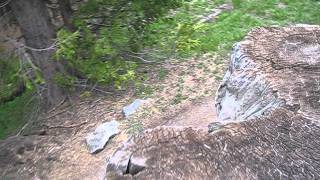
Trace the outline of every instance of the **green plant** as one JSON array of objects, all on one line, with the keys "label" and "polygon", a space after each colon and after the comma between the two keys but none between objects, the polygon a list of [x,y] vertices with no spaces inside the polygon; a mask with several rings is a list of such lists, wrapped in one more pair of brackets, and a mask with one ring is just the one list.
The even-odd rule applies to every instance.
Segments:
[{"label": "green plant", "polygon": [[59,86],[65,90],[70,91],[74,90],[75,78],[69,75],[60,73],[54,76],[54,79]]},{"label": "green plant", "polygon": [[[26,74],[22,70],[18,58],[10,57],[11,58],[1,59],[0,62],[0,139],[2,139],[13,133],[15,133],[17,129],[22,127],[25,122],[26,124],[26,115],[30,114],[34,106],[31,100],[33,89],[31,85],[30,79],[28,79]],[[35,82],[40,82],[39,75],[37,71],[34,74],[35,78]]]},{"label": "green plant", "polygon": [[168,73],[168,70],[164,69],[166,68],[161,67],[158,73],[158,76],[159,80],[163,80],[167,77]]},{"label": "green plant", "polygon": [[11,98],[15,93],[21,89],[21,83],[23,83],[22,80],[19,75],[19,60],[16,58],[11,58],[5,59],[1,59],[0,62],[0,104]]},{"label": "green plant", "polygon": [[133,135],[137,134],[143,130],[144,128],[144,127],[141,121],[133,118],[132,118],[125,120],[124,123],[127,128],[126,127],[126,132],[129,134]]},{"label": "green plant", "polygon": [[[117,50],[110,47],[108,39],[104,37],[93,37],[92,33],[86,29],[82,32],[86,35],[80,36],[78,32],[73,33],[62,30],[58,33],[58,38],[61,43],[59,43],[59,49],[56,54],[56,58],[62,58],[66,59],[70,66],[76,69],[87,77],[90,81],[99,83],[104,84],[112,84],[118,88],[121,89],[124,84],[131,80],[135,80],[135,70],[137,66],[135,62],[125,61],[119,59]],[[65,82],[61,84],[66,85]]]},{"label": "green plant", "polygon": [[[218,52],[222,52],[229,51],[234,43],[241,40],[252,28],[260,26],[283,25],[297,23],[320,24],[320,16],[317,14],[320,7],[320,3],[312,0],[301,1],[297,0],[233,0],[234,10],[220,14],[213,23],[199,23],[199,17],[207,15],[219,4],[226,3],[226,0],[213,1],[195,1],[185,2],[174,14],[170,14],[148,25],[147,42],[150,47],[158,48],[161,53],[165,53],[172,54],[173,48],[178,52],[176,55],[184,57],[186,55],[193,56],[191,55]],[[285,8],[278,7],[279,2],[285,4]]]},{"label": "green plant", "polygon": [[174,98],[172,101],[172,104],[175,105],[181,103],[182,101],[187,99],[188,97],[183,95],[180,93],[178,93]]},{"label": "green plant", "polygon": [[233,7],[235,8],[239,8],[241,4],[241,0],[232,0]]},{"label": "green plant", "polygon": [[161,1],[151,0],[147,1],[141,0],[128,1],[124,0],[88,0],[80,9],[74,17],[74,24],[77,26],[78,30],[72,33],[65,30],[60,30],[58,34],[58,49],[55,56],[59,59],[66,59],[71,67],[77,69],[91,81],[106,84],[111,84],[118,88],[122,88],[127,82],[135,80],[136,76],[136,69],[138,62],[142,59],[137,53],[145,47],[145,29],[147,25],[155,21],[157,18],[162,16],[171,9],[180,6],[183,0],[167,0]]},{"label": "green plant", "polygon": [[32,92],[32,91],[28,91],[21,96],[17,97],[13,100],[4,104],[0,104],[0,139],[2,139],[11,134],[16,132],[17,129],[22,127],[25,122],[26,124],[26,120],[25,116],[33,110],[33,104],[31,100]]},{"label": "green plant", "polygon": [[153,87],[147,84],[142,83],[140,82],[136,82],[135,87],[136,91],[136,95],[139,97],[143,98],[147,98],[151,96],[154,92],[154,91]]}]

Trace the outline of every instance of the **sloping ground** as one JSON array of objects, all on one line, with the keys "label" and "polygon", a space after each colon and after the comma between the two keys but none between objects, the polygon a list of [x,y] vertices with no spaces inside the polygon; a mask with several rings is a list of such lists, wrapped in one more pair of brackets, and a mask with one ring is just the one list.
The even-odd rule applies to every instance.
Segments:
[{"label": "sloping ground", "polygon": [[107,169],[107,179],[320,179],[320,155],[319,144],[320,126],[319,122],[320,102],[320,68],[320,26],[301,25],[284,28],[259,28],[252,31],[242,42],[235,46],[230,66],[222,84],[219,89],[217,101],[219,123],[213,123],[209,132],[192,128],[160,127],[146,131],[133,138],[116,151],[109,161]]},{"label": "sloping ground", "polygon": [[[129,102],[132,97],[128,95],[110,100],[102,99],[96,102],[92,101],[89,106],[84,104],[74,108],[79,110],[73,113],[81,116],[81,121],[77,122],[78,118],[72,121],[77,125],[81,122],[90,121],[82,126],[80,130],[75,129],[77,133],[69,139],[62,141],[63,144],[54,148],[58,148],[54,154],[57,160],[50,162],[49,172],[42,171],[43,178],[56,179],[101,179],[105,176],[106,162],[116,149],[120,145],[127,140],[131,133],[137,133],[138,129],[152,128],[161,125],[179,126],[184,123],[189,126],[200,126],[205,127],[215,118],[214,103],[214,99],[212,95],[217,90],[218,80],[211,76],[217,76],[221,74],[224,66],[217,57],[208,56],[210,57],[202,57],[201,62],[197,59],[193,58],[185,62],[174,64],[175,63],[164,65],[168,72],[167,78],[159,83],[163,88],[155,88],[154,94],[148,99],[149,103],[147,104],[135,114],[127,120],[122,119],[121,108]],[[88,133],[104,120],[110,120],[113,119],[121,120],[122,128],[122,133],[113,139],[102,152],[94,155],[89,154],[85,145],[84,139]],[[181,94],[187,98],[178,103],[176,99],[177,94]],[[61,117],[57,117],[56,126],[62,123],[66,124],[65,119]],[[207,119],[202,121],[198,121],[199,112],[202,112],[203,117],[207,117]],[[155,77],[149,80],[151,84],[157,84],[156,79],[159,77]],[[203,63],[207,63],[207,68],[197,68]],[[195,87],[199,87],[197,91],[189,91]],[[67,113],[63,115],[70,117]],[[182,86],[184,90],[180,92]]]},{"label": "sloping ground", "polygon": [[[196,58],[191,58],[183,62],[177,62],[173,61],[160,67],[146,68],[153,71],[148,71],[148,77],[151,77],[144,86],[153,88],[153,94],[149,96],[149,103],[141,109],[129,119],[125,120],[122,114],[122,107],[130,103],[135,97],[134,92],[130,91],[122,95],[112,96],[91,97],[77,101],[71,105],[66,102],[43,116],[40,121],[30,123],[20,136],[14,137],[1,141],[0,146],[0,176],[10,179],[101,179],[105,176],[106,160],[111,156],[118,146],[125,142],[132,133],[136,133],[146,128],[153,128],[159,125],[178,126],[184,125],[191,126],[202,126],[204,129],[215,118],[214,101],[213,95],[217,88],[218,82],[225,66],[221,57],[209,55]],[[111,140],[105,149],[97,154],[91,155],[88,151],[84,140],[88,133],[92,131],[101,123],[115,119],[120,121],[122,133]],[[161,79],[158,75],[159,69],[165,69],[167,74],[165,78]],[[200,114],[203,118],[202,121],[197,121]],[[197,91],[192,90],[197,87]]]}]

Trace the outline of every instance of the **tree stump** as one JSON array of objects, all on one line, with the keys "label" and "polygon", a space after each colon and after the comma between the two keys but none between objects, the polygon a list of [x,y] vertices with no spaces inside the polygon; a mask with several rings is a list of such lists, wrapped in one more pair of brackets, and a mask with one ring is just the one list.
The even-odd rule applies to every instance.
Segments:
[{"label": "tree stump", "polygon": [[320,106],[320,86],[319,82],[320,64],[320,31],[319,26],[300,25],[300,26],[281,28],[261,28],[253,30],[243,41],[235,45],[234,48],[229,68],[218,91],[217,100],[216,98],[219,120],[225,120],[238,121],[250,119],[266,114],[271,111],[280,107],[283,107],[292,112],[302,114],[311,119],[318,120],[320,116],[318,109]]},{"label": "tree stump", "polygon": [[218,91],[217,99],[218,121],[213,126],[210,133],[203,130],[188,128],[160,127],[146,131],[133,138],[116,151],[114,155],[108,160],[107,169],[107,179],[238,179],[320,179],[320,173],[320,100],[320,26],[299,25],[282,28],[276,27],[253,29],[242,42],[235,44],[230,65]]}]

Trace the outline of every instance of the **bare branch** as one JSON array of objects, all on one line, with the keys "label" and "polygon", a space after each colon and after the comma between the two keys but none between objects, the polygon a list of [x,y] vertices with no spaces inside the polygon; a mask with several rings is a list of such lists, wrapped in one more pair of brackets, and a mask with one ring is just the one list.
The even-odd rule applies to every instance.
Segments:
[{"label": "bare branch", "polygon": [[0,8],[2,8],[9,4],[12,0],[8,0],[2,3],[0,3]]},{"label": "bare branch", "polygon": [[92,86],[85,84],[74,84],[74,86],[78,87],[91,88],[89,89],[94,90],[102,93],[109,94],[114,94],[111,92],[105,91],[101,89],[94,86],[90,87]]}]

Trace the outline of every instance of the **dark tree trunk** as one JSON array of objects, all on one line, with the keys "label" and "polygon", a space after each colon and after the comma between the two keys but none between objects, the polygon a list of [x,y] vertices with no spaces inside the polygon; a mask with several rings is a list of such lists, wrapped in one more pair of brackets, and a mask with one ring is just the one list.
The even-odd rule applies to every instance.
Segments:
[{"label": "dark tree trunk", "polygon": [[65,26],[68,30],[73,31],[75,30],[75,28],[72,23],[71,20],[71,19],[73,12],[73,8],[72,10],[70,0],[58,0],[59,7],[62,17],[63,21]]},{"label": "dark tree trunk", "polygon": [[[41,49],[49,47],[53,44],[55,36],[54,28],[51,22],[49,14],[45,4],[45,0],[14,0],[9,4],[12,10],[20,27],[25,39],[26,45],[33,48]],[[47,94],[49,105],[53,105],[61,101],[64,97],[63,91],[60,89],[54,80],[55,73],[62,72],[62,67],[58,62],[51,59],[54,52],[54,49],[46,49],[48,50],[38,51],[30,50],[29,52],[31,55],[34,63],[41,69],[42,73],[47,85]]]}]

